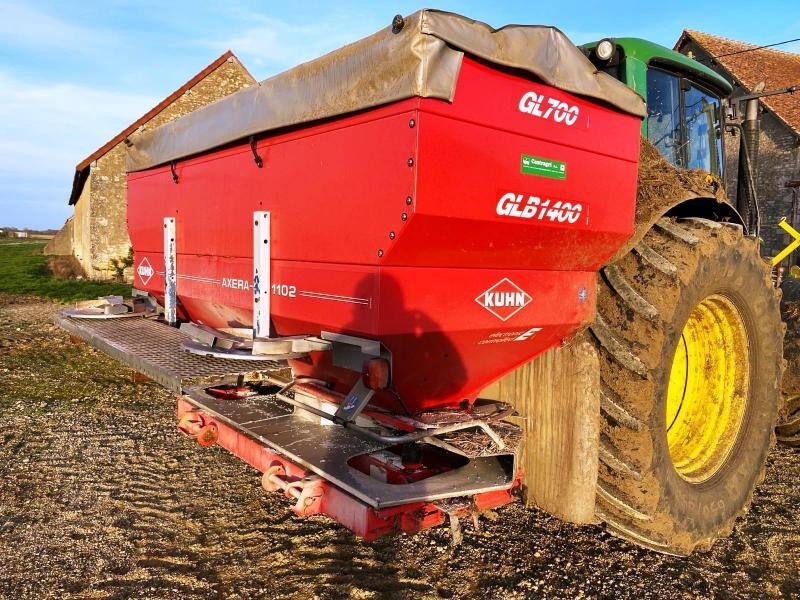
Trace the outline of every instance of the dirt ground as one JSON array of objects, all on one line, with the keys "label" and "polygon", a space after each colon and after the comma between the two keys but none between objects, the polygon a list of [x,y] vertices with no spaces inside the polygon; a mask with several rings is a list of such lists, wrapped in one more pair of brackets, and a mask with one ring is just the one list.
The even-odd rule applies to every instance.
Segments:
[{"label": "dirt ground", "polygon": [[800,449],[775,448],[771,456],[765,482],[757,492],[750,513],[739,521],[732,537],[717,543],[710,552],[683,559],[643,551],[606,534],[601,526],[575,527],[515,504],[498,511],[500,519],[484,522],[480,533],[467,526],[463,544],[451,549],[448,528],[366,544],[324,517],[295,518],[285,497],[261,491],[257,473],[219,448],[204,449],[176,433],[173,397],[155,384],[131,384],[129,372],[85,345],[71,345],[66,335],[50,323],[56,305],[0,295],[0,597],[7,598],[416,598],[579,598],[800,597]]}]

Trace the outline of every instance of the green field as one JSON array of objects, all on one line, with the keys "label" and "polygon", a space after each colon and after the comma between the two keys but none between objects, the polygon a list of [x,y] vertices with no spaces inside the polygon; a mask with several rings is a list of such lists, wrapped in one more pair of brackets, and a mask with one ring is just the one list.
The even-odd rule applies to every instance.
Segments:
[{"label": "green field", "polygon": [[66,303],[108,295],[116,295],[131,296],[131,286],[126,284],[101,282],[82,280],[69,280],[53,278],[47,267],[47,257],[41,253],[46,243],[42,241],[1,240],[0,245],[0,293],[37,296],[49,298]]}]

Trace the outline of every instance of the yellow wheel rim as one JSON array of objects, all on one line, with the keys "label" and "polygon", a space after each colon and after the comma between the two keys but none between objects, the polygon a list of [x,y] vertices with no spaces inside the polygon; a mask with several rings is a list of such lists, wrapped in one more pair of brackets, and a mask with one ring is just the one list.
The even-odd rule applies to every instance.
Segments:
[{"label": "yellow wheel rim", "polygon": [[709,479],[721,468],[735,444],[747,408],[750,371],[747,334],[741,315],[734,304],[726,296],[712,295],[707,297],[694,308],[683,330],[676,348],[671,369],[666,406],[667,443],[674,468],[683,479],[692,483],[700,483]]}]

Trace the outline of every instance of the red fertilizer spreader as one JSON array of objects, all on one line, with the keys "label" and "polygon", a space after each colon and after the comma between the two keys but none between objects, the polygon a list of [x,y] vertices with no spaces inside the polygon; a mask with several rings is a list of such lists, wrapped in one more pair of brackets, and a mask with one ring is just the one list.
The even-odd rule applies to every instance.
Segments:
[{"label": "red fertilizer spreader", "polygon": [[[388,30],[308,64],[133,139],[128,188],[128,227],[135,254],[134,287],[163,307],[163,322],[142,319],[170,336],[170,360],[197,366],[192,378],[178,376],[180,429],[205,444],[219,443],[263,472],[264,487],[291,495],[300,514],[327,513],[368,539],[395,530],[415,531],[456,515],[505,503],[518,483],[517,428],[501,419],[512,411],[506,404],[478,399],[482,389],[522,364],[567,340],[594,319],[597,271],[633,233],[640,119],[612,95],[587,91],[596,74],[586,66],[586,83],[558,84],[558,62],[579,58],[564,55],[535,71],[470,48],[445,27],[453,15],[420,12],[422,25],[410,18],[398,34]],[[457,64],[440,52],[421,61],[425,70],[406,94],[397,91],[401,74],[410,69],[397,47],[406,35],[431,37],[446,50],[459,53]],[[168,359],[143,357],[136,368],[171,383],[153,364]],[[425,15],[435,25],[444,33],[425,33]],[[532,52],[531,62],[554,55]]]}]

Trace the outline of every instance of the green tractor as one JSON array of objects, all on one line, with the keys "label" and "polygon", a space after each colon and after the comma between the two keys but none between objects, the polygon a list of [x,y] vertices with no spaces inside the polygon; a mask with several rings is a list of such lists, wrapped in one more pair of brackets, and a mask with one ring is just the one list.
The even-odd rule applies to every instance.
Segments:
[{"label": "green tractor", "polygon": [[[749,508],[754,488],[761,482],[779,408],[783,334],[778,297],[757,241],[758,217],[747,142],[757,124],[726,115],[731,86],[724,78],[697,61],[647,41],[633,38],[605,39],[582,48],[596,67],[627,84],[646,99],[648,114],[642,125],[643,147],[640,171],[636,232],[626,249],[604,268],[599,285],[597,321],[591,326],[592,338],[600,356],[601,406],[599,465],[595,514],[617,535],[659,551],[678,554],[709,547],[715,539],[731,533],[735,519]],[[736,207],[727,200],[724,188],[724,134],[737,126],[742,138]]]}]

